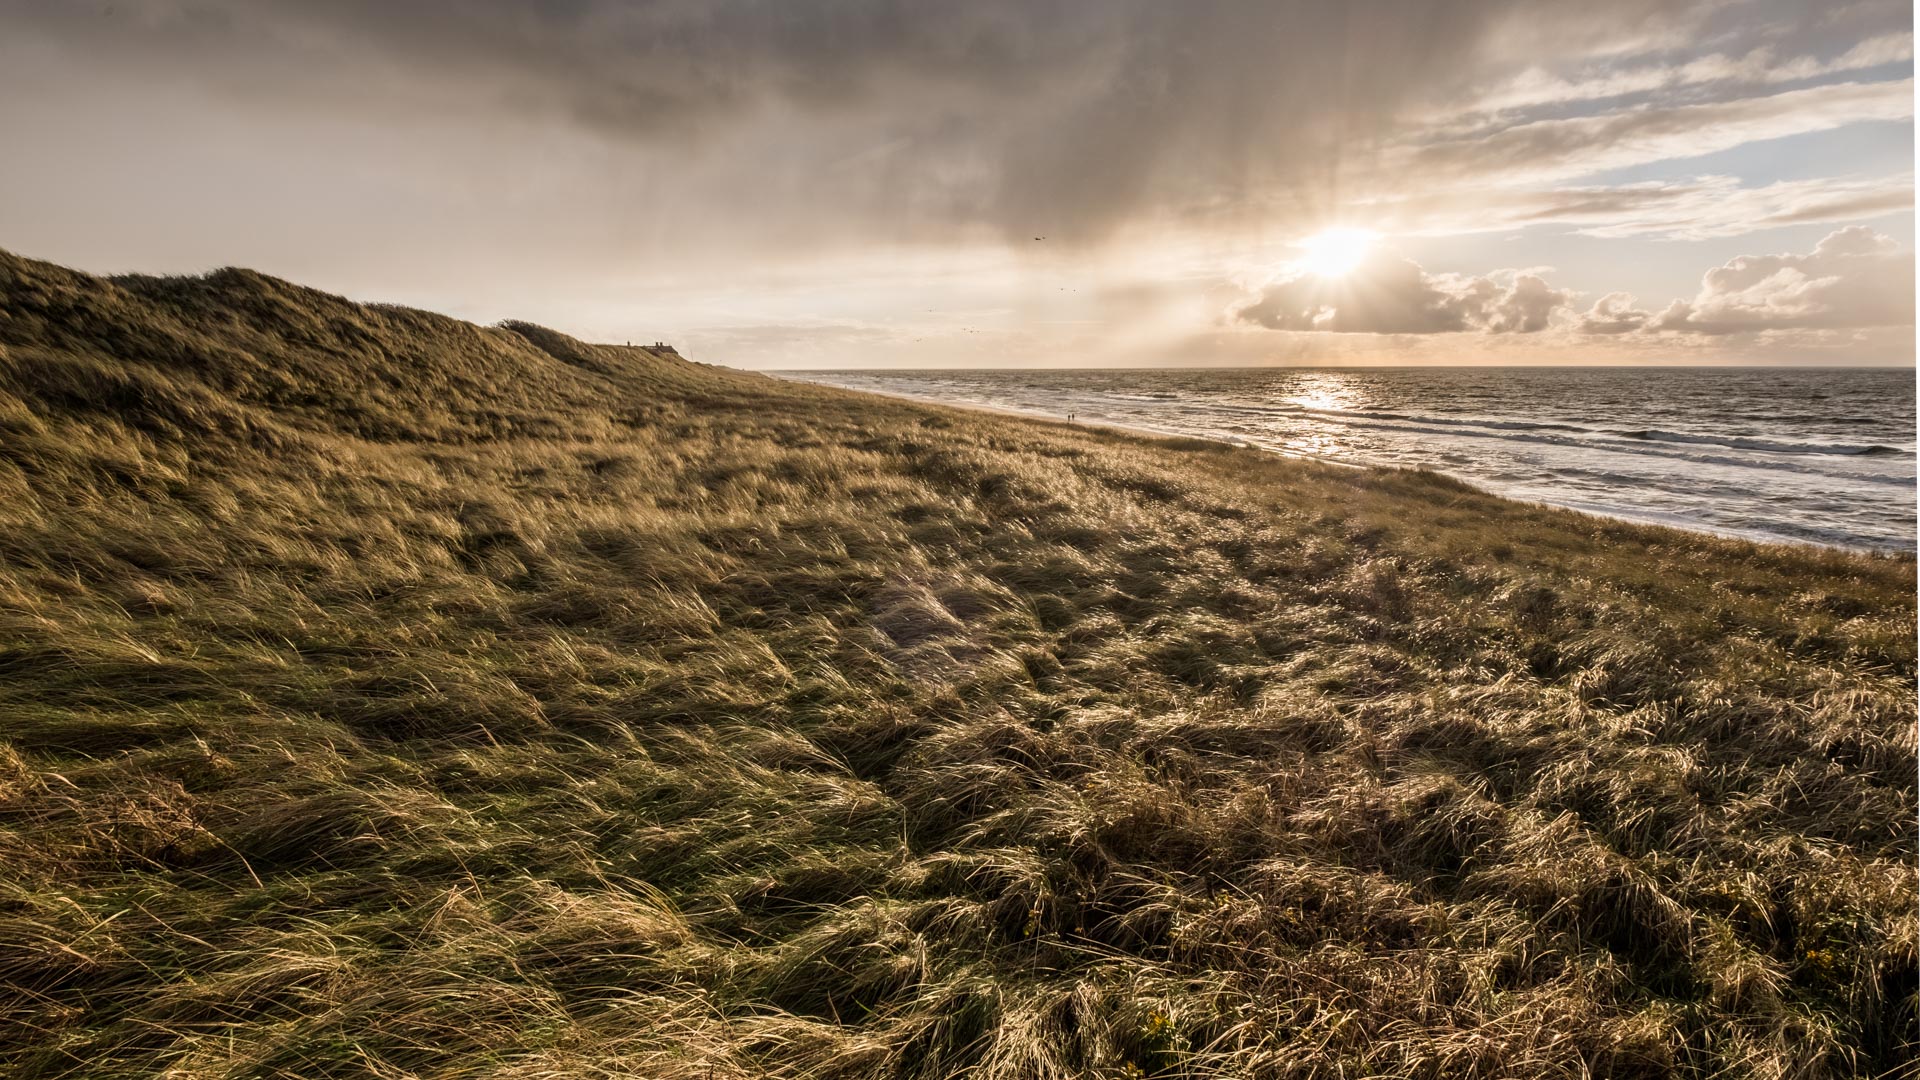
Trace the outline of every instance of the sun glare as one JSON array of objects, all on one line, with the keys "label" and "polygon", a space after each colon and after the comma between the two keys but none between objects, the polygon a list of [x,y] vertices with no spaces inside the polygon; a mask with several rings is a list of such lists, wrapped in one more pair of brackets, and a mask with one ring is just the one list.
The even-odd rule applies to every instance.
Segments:
[{"label": "sun glare", "polygon": [[1339,277],[1350,273],[1364,261],[1378,240],[1378,234],[1370,230],[1345,226],[1328,228],[1295,244],[1304,254],[1295,262],[1299,268],[1323,277]]}]

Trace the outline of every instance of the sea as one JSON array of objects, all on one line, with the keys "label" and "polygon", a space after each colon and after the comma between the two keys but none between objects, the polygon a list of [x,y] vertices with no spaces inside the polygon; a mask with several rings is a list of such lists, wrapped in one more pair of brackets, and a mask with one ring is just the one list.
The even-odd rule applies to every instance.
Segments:
[{"label": "sea", "polygon": [[1281,453],[1360,465],[1418,467],[1443,472],[1502,495],[1620,518],[1756,539],[1896,551],[1915,550],[1915,372],[1911,369],[1757,368],[1428,367],[1424,368],[1323,368],[782,371],[785,377],[873,392],[1227,441]]}]

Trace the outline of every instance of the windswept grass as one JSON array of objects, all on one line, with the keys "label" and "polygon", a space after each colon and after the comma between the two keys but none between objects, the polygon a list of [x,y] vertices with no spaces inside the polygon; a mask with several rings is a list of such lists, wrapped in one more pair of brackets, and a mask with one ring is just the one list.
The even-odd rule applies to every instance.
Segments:
[{"label": "windswept grass", "polygon": [[748,376],[515,324],[485,329],[416,311],[354,304],[250,273],[102,280],[0,255],[0,1072],[16,1077],[1265,1077],[1912,1076],[1916,1038],[1914,567],[1911,559],[1749,545],[1505,502],[1432,474],[1343,470],[1239,450],[923,407]]}]

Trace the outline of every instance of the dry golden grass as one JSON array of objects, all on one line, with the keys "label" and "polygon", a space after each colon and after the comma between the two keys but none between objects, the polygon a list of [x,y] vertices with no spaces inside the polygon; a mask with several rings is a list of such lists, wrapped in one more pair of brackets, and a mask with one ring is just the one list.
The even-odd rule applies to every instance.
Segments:
[{"label": "dry golden grass", "polygon": [[1482,1077],[1911,1075],[1916,1036],[1914,561],[1750,545],[1505,502],[1428,473],[1348,471],[1231,448],[915,406],[697,366],[671,356],[349,302],[238,270],[193,279],[93,278],[0,254],[0,1071],[9,1076],[332,1077]]}]

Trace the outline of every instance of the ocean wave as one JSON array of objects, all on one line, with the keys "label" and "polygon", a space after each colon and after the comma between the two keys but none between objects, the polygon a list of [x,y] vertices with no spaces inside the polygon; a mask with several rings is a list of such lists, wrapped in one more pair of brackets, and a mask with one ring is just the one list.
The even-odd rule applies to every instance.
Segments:
[{"label": "ocean wave", "polygon": [[[1879,456],[1907,454],[1903,449],[1882,444],[1808,443],[1714,434],[1677,432],[1664,429],[1609,429],[1546,421],[1505,421],[1480,418],[1446,418],[1380,411],[1319,409],[1304,407],[1288,410],[1353,427],[1486,437],[1522,441],[1541,441],[1559,445],[1580,444],[1624,450],[1617,440],[1626,438],[1637,443],[1711,446],[1748,452],[1787,455]],[[1722,459],[1714,463],[1762,466],[1760,462]],[[1595,440],[1580,436],[1602,436]]]},{"label": "ocean wave", "polygon": [[[1699,466],[1709,466],[1823,477],[1837,483],[1885,485],[1911,487],[1915,479],[1910,475],[1846,472],[1843,477],[1832,470],[1840,464],[1820,465],[1818,455],[1809,455],[1811,460],[1794,461],[1796,454],[1748,452],[1739,457],[1739,449],[1721,441],[1666,441],[1595,436],[1603,434],[1597,431],[1573,434],[1547,430],[1490,430],[1456,426],[1439,426],[1424,422],[1368,421],[1358,412],[1337,413],[1330,411],[1316,415],[1316,419],[1333,421],[1346,431],[1376,431],[1398,435],[1424,435],[1525,444],[1585,453],[1599,452]],[[1360,458],[1405,454],[1428,460],[1435,454],[1432,446],[1409,445],[1400,447],[1382,446],[1353,454]]]},{"label": "ocean wave", "polygon": [[1295,411],[1343,421],[1360,420],[1481,429],[1498,432],[1562,432],[1577,435],[1612,435],[1641,441],[1721,446],[1731,449],[1780,454],[1824,454],[1854,456],[1902,454],[1902,449],[1881,444],[1808,443],[1761,439],[1743,436],[1679,432],[1655,428],[1615,430],[1554,421],[1500,420],[1480,417],[1454,418],[1371,410],[1346,410],[1299,407]]},{"label": "ocean wave", "polygon": [[1717,435],[1691,434],[1654,429],[1639,429],[1612,432],[1622,437],[1644,441],[1724,446],[1733,449],[1770,453],[1795,454],[1822,454],[1852,456],[1900,454],[1900,449],[1878,444],[1815,443],[1799,443]]},{"label": "ocean wave", "polygon": [[1327,409],[1299,406],[1282,410],[1342,419],[1350,417],[1369,420],[1441,425],[1451,427],[1474,427],[1506,431],[1561,431],[1573,433],[1593,433],[1596,429],[1563,422],[1502,420],[1483,418],[1452,418],[1369,410],[1349,410]]}]

